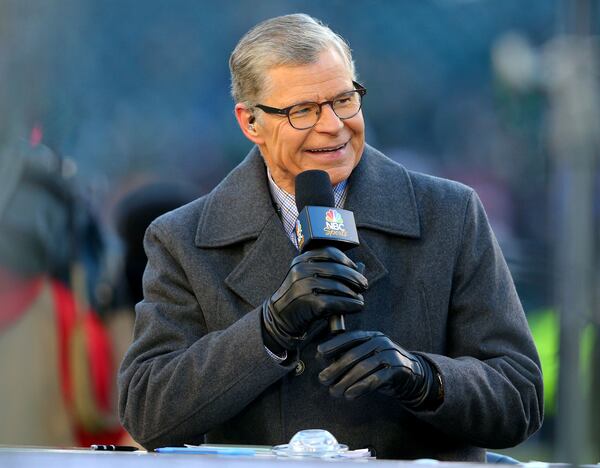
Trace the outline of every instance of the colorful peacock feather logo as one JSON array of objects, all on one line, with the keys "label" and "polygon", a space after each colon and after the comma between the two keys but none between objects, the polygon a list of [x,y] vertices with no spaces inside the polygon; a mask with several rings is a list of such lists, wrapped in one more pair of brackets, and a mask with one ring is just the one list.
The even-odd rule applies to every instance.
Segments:
[{"label": "colorful peacock feather logo", "polygon": [[347,232],[344,226],[344,221],[340,213],[334,209],[328,209],[325,215],[326,220],[324,228],[324,233],[328,236],[343,237],[347,237]]},{"label": "colorful peacock feather logo", "polygon": [[326,221],[330,223],[336,223],[341,224],[343,223],[343,219],[339,212],[333,209],[329,209],[326,213]]}]

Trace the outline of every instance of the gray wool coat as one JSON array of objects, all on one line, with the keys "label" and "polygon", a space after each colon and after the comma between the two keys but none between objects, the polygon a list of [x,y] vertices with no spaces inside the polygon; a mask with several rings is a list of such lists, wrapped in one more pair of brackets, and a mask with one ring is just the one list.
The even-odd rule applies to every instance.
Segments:
[{"label": "gray wool coat", "polygon": [[297,252],[284,231],[269,192],[265,165],[256,147],[210,194],[156,219],[146,233],[145,246],[149,260],[144,276],[144,300],[137,305],[134,340],[122,363],[119,376],[121,422],[134,438],[147,448],[188,443],[285,444],[299,429],[325,428],[351,448],[373,447],[379,458],[461,460],[484,461],[486,448],[501,448],[519,444],[539,428],[543,415],[542,378],[538,356],[510,275],[478,197],[472,189],[458,183],[408,171],[368,145],[352,174],[345,208],[354,212],[361,245],[348,253],[351,258],[364,263],[369,286],[362,313],[346,317],[347,329],[381,330],[400,345],[427,358],[441,375],[445,392],[444,401],[435,411],[411,411],[392,398],[374,392],[354,401],[332,398],[316,377],[324,366],[315,359],[316,345],[327,338],[319,335],[298,353],[303,365],[281,365],[267,354],[261,337],[260,306],[279,286]]}]

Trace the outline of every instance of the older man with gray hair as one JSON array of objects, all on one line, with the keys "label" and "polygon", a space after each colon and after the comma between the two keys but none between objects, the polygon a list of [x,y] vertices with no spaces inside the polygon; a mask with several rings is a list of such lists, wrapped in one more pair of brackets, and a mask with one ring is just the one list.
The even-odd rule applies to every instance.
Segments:
[{"label": "older man with gray hair", "polygon": [[[358,81],[348,44],[324,24],[302,13],[270,19],[254,27],[240,40],[230,58],[235,115],[243,134],[255,145],[247,156],[210,194],[155,220],[146,233],[145,246],[149,259],[144,278],[144,300],[137,305],[134,341],[122,364],[119,379],[121,421],[134,437],[147,448],[187,443],[276,444],[287,442],[299,429],[324,428],[352,448],[372,447],[380,458],[484,461],[486,447],[507,447],[520,443],[539,428],[543,416],[541,367],[512,279],[477,195],[465,185],[408,171],[365,143],[362,101],[367,91]],[[295,204],[295,176],[311,168],[328,172],[337,207],[354,211],[361,245],[346,254],[331,246],[298,253],[294,228],[298,214]],[[331,336],[323,326],[328,316],[346,313],[347,331]]]}]

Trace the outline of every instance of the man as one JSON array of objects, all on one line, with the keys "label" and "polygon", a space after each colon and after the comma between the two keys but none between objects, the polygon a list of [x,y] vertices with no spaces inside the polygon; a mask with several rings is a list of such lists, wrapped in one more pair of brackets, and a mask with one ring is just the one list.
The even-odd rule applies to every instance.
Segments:
[{"label": "man", "polygon": [[[421,458],[484,461],[486,447],[506,447],[520,443],[539,428],[542,418],[542,383],[539,362],[512,280],[477,195],[461,184],[410,172],[365,144],[361,102],[366,90],[357,83],[349,47],[339,36],[309,16],[298,14],[271,19],[256,26],[240,40],[230,59],[236,118],[244,134],[256,147],[209,195],[157,219],[146,232],[145,246],[149,259],[144,278],[144,301],[138,304],[134,342],[123,362],[119,379],[121,419],[128,431],[146,447],[202,442],[273,445],[287,442],[297,431],[309,428],[327,429],[350,448],[373,447],[379,458]],[[346,255],[333,247],[299,254],[294,243],[294,177],[306,169],[325,169],[332,180],[337,206],[354,211],[361,244]],[[348,332],[331,337],[322,326],[327,316],[345,312]],[[359,272],[358,263],[364,264],[364,276]]]}]

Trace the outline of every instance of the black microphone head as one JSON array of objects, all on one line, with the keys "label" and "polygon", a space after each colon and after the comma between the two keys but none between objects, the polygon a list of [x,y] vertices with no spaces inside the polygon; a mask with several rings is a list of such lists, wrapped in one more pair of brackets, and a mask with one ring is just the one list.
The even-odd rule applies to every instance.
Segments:
[{"label": "black microphone head", "polygon": [[308,170],[298,174],[295,179],[295,200],[299,213],[306,206],[316,206],[335,207],[334,196],[330,178],[327,172],[320,170]]}]

